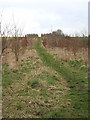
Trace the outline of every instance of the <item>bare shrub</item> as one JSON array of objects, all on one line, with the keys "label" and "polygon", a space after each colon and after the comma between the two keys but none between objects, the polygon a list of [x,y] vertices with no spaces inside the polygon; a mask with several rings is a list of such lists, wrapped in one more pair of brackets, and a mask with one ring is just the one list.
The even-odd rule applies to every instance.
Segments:
[{"label": "bare shrub", "polygon": [[[68,55],[70,51],[73,55],[75,60],[76,58],[77,60],[77,58],[79,54],[77,54],[81,52],[81,55],[83,52],[83,56],[87,56],[85,55],[88,47],[88,38],[86,37],[82,37],[78,36],[72,37],[68,36],[61,34],[63,35],[59,34],[55,34],[57,33],[55,32],[47,34],[42,34],[41,36],[42,42],[44,47],[51,48],[49,47],[53,48],[57,47],[62,49],[62,53],[64,50],[65,56],[69,56]],[[70,57],[71,59],[71,56]],[[86,58],[85,59],[86,61]]]},{"label": "bare shrub", "polygon": [[31,49],[34,47],[37,41],[38,35],[36,34],[28,34],[27,37],[28,47]]}]

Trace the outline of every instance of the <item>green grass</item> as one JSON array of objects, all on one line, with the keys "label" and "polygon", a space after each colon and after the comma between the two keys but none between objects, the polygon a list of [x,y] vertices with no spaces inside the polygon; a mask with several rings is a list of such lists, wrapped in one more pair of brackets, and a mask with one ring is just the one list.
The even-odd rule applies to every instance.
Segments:
[{"label": "green grass", "polygon": [[[41,42],[40,38],[39,37],[38,42],[36,48],[37,51],[43,62],[46,66],[48,66],[52,68],[56,71],[61,75],[62,75],[65,80],[67,80],[68,84],[71,89],[71,93],[69,97],[73,99],[72,101],[72,105],[74,106],[79,103],[80,104],[79,111],[80,112],[77,112],[78,108],[76,107],[72,112],[72,113],[76,112],[76,115],[74,116],[81,117],[88,117],[88,88],[84,85],[88,83],[87,72],[88,68],[86,67],[81,67],[81,71],[77,72],[76,70],[80,68],[80,67],[82,64],[83,66],[82,61],[70,61],[69,64],[70,66],[71,64],[72,68],[70,67],[68,68],[66,67],[58,61],[54,59],[54,57],[50,54],[43,48],[40,46]],[[72,98],[72,96],[76,98],[77,99]],[[84,102],[79,101],[81,100]],[[85,113],[87,114],[84,114]]]},{"label": "green grass", "polygon": [[[37,44],[34,48],[35,48],[38,54],[38,55],[32,58],[27,58],[27,60],[23,60],[17,64],[19,68],[18,70],[8,70],[8,64],[3,65],[3,116],[5,117],[9,117],[16,118],[14,117],[23,118],[49,118],[87,118],[88,116],[88,106],[87,99],[88,101],[88,96],[87,91],[88,93],[88,87],[84,86],[88,84],[87,73],[87,65],[84,65],[83,61],[66,61],[60,60],[62,61],[55,60],[53,55],[49,54],[45,49],[41,47],[41,41],[39,37]],[[71,88],[68,91],[67,88]]]},{"label": "green grass", "polygon": [[[56,95],[55,92],[58,91],[63,91],[63,89],[65,86],[66,85],[61,85],[60,77],[57,72],[56,72],[51,69],[44,66],[43,65],[41,61],[36,62],[34,61],[37,61],[37,58],[33,58],[32,60],[24,61],[23,61],[18,64],[19,68],[18,72],[17,70],[9,71],[8,68],[8,66],[6,70],[6,65],[3,66],[3,103],[3,116],[11,116],[15,118],[16,116],[19,117],[23,114],[26,118],[30,116],[31,114],[32,118],[42,118],[49,117],[52,113],[53,115],[53,110],[52,110],[56,105],[56,109],[59,110],[59,109],[57,106],[57,101],[59,102],[58,105],[61,109],[62,108],[61,101],[63,105],[64,104],[66,96],[62,95]],[[7,78],[8,74],[8,71],[10,74],[10,78],[12,81],[12,83],[10,84],[6,84],[5,77],[6,76]],[[44,71],[43,71],[39,74],[34,75],[36,74],[31,75],[32,70],[33,71],[38,73],[38,69],[43,67]],[[30,65],[31,67],[35,67],[37,69],[28,69]],[[56,88],[51,90],[52,85],[53,86],[57,87]],[[21,79],[18,79],[17,81],[18,75],[20,75]],[[22,71],[23,67],[26,68],[22,73]],[[49,102],[50,99],[53,102]],[[17,116],[17,112],[19,111],[19,113]],[[33,60],[35,63],[36,64],[33,64]],[[27,61],[29,64],[27,66]],[[61,86],[63,88],[58,88]],[[14,76],[11,77],[11,74],[12,75]],[[27,79],[25,78],[27,75]],[[25,76],[23,74],[24,72]],[[46,115],[47,112],[47,117]],[[31,100],[31,104],[30,102]],[[14,114],[13,112],[14,110]],[[52,73],[53,72],[53,75]],[[10,97],[7,97],[8,96]],[[6,109],[7,108],[9,109]]]},{"label": "green grass", "polygon": [[16,81],[18,81],[24,78],[24,75],[22,74],[17,70],[12,70],[12,71],[8,69],[8,64],[6,64],[1,67],[3,67],[2,80],[2,85],[5,89],[7,87]]},{"label": "green grass", "polygon": [[16,106],[17,110],[21,110],[22,108],[22,106],[19,102]]},{"label": "green grass", "polygon": [[32,80],[27,82],[27,85],[29,85],[33,88],[39,87],[39,83],[38,79],[34,79]]}]

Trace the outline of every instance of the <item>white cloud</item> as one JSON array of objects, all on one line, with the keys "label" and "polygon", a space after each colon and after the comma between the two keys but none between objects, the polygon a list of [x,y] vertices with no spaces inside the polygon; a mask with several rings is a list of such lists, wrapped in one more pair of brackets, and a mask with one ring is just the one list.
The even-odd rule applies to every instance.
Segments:
[{"label": "white cloud", "polygon": [[4,9],[3,14],[3,20],[5,21],[10,21],[12,18],[12,14],[14,14],[14,19],[15,17],[16,24],[18,24],[18,26],[24,26],[24,29],[25,33],[34,33],[34,32],[39,34],[44,32],[48,32],[51,31],[51,26],[53,26],[53,30],[61,28],[65,33],[72,33],[72,31],[78,31],[84,28],[88,29],[87,28],[88,24],[87,18],[88,20],[88,0],[52,0],[0,0],[0,12],[3,8]]}]

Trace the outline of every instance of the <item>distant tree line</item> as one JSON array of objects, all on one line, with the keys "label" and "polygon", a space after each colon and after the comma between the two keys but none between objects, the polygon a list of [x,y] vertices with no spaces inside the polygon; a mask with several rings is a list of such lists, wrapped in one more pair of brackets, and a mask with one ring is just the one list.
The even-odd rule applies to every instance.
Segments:
[{"label": "distant tree line", "polygon": [[68,51],[71,50],[73,51],[75,57],[76,55],[76,54],[79,50],[83,49],[87,49],[88,47],[88,37],[84,36],[84,37],[77,36],[75,37],[71,37],[67,35],[66,35],[61,31],[63,30],[58,30],[56,31],[55,31],[51,33],[47,34],[43,34],[41,35],[42,43],[44,47],[49,47],[47,48],[51,47],[49,48],[57,47],[68,50]]}]

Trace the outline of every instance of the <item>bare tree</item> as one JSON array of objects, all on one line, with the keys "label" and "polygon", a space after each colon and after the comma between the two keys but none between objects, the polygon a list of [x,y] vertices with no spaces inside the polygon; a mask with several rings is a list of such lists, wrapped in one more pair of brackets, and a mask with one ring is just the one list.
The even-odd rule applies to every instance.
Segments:
[{"label": "bare tree", "polygon": [[14,52],[16,57],[16,61],[18,61],[19,55],[21,50],[26,50],[23,48],[26,48],[27,44],[24,43],[27,42],[26,38],[24,39],[20,39],[19,34],[21,37],[23,30],[23,29],[17,27],[17,24],[16,26],[15,21],[13,17],[14,27],[14,31],[13,35],[15,40],[12,42],[12,48]]},{"label": "bare tree", "polygon": [[2,21],[2,17],[3,9],[0,15],[0,38],[2,35],[1,29]]},{"label": "bare tree", "polygon": [[5,23],[3,30],[3,37],[7,37],[5,38],[3,38],[3,44],[2,42],[3,47],[3,51],[5,48],[11,48],[15,55],[16,59],[16,61],[18,61],[19,55],[22,50],[24,53],[27,43],[26,45],[27,40],[28,39],[24,38],[21,37],[23,32],[23,28],[18,27],[16,23],[15,24],[14,15],[13,17],[13,22],[11,23],[9,22]]}]

